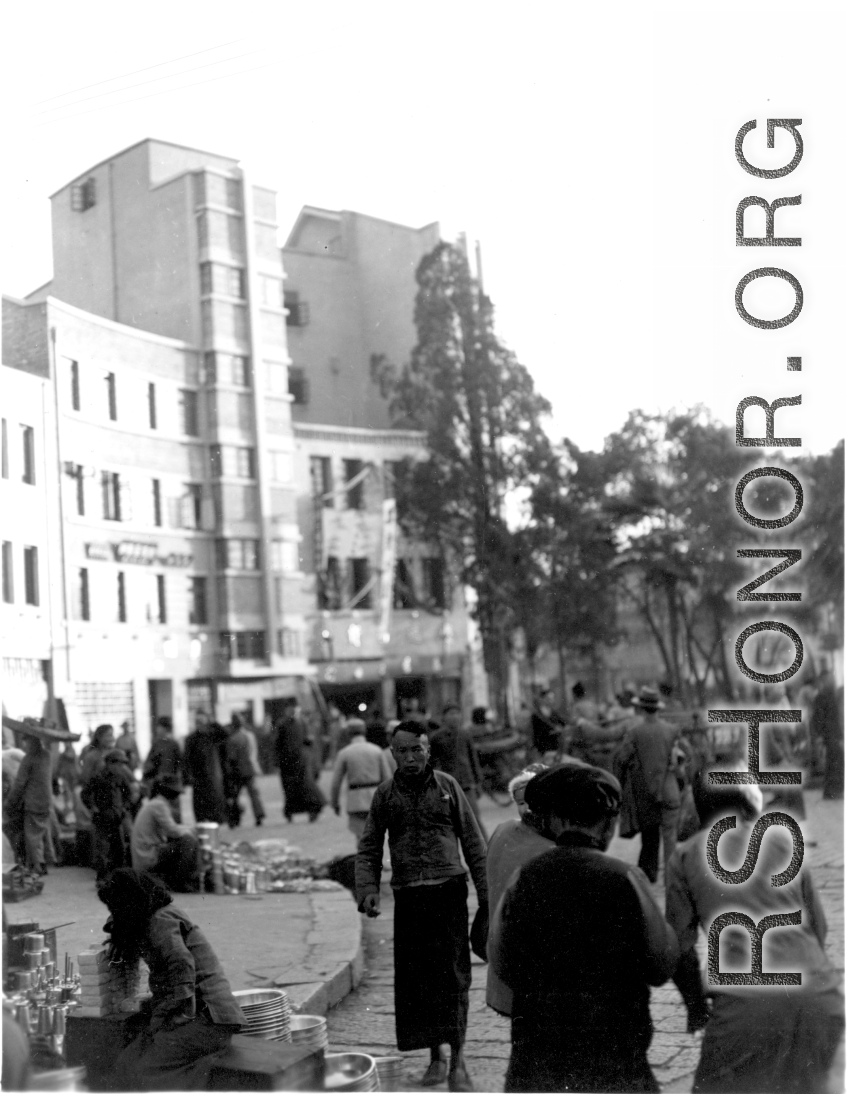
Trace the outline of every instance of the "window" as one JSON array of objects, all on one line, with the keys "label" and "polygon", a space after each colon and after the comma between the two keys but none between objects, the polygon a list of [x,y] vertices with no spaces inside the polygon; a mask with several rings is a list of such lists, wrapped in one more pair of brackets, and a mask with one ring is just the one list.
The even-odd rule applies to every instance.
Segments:
[{"label": "window", "polygon": [[277,649],[278,653],[285,657],[299,657],[303,655],[302,638],[302,633],[298,630],[287,628],[280,628],[277,633]]},{"label": "window", "polygon": [[35,445],[34,428],[26,425],[21,425],[22,447],[23,458],[22,473],[21,477],[23,482],[29,484],[35,484],[36,479],[35,466]]},{"label": "window", "polygon": [[2,465],[2,478],[9,479],[8,437],[8,430],[7,421],[4,417],[2,420],[2,435],[0,438],[0,462]]},{"label": "window", "polygon": [[120,477],[118,473],[103,471],[101,475],[102,505],[102,511],[103,519],[121,521],[121,488]]},{"label": "window", "polygon": [[76,411],[80,411],[81,407],[80,381],[80,371],[78,361],[69,358],[65,358],[68,368],[70,387],[70,401],[72,410]]},{"label": "window", "polygon": [[197,577],[191,576],[189,580],[189,625],[206,625],[208,621],[207,602],[207,577]]},{"label": "window", "polygon": [[290,290],[284,291],[284,306],[287,312],[286,321],[286,326],[297,327],[302,327],[308,324],[309,320],[309,307],[307,303],[300,301],[298,292]]},{"label": "window", "polygon": [[199,400],[197,391],[183,389],[180,393],[180,402],[183,433],[190,436],[199,436]]},{"label": "window", "polygon": [[269,458],[271,479],[275,482],[290,482],[293,476],[293,462],[291,453],[279,451],[270,451],[268,454]]},{"label": "window", "polygon": [[120,570],[117,575],[117,602],[118,622],[127,622],[127,617],[126,590],[125,573]]},{"label": "window", "polygon": [[393,600],[393,605],[395,609],[405,610],[414,608],[417,604],[409,563],[399,558],[396,564]]},{"label": "window", "polygon": [[210,450],[211,469],[213,477],[232,477],[255,478],[255,470],[254,449],[250,448],[221,445],[211,445]]},{"label": "window", "polygon": [[107,396],[108,416],[111,421],[117,421],[116,379],[114,372],[106,372],[104,376],[107,392]]},{"label": "window", "polygon": [[309,403],[310,389],[309,382],[305,375],[303,368],[294,366],[290,366],[288,372],[288,391],[292,398],[295,405],[305,405]]},{"label": "window", "polygon": [[156,585],[157,617],[157,622],[161,624],[167,623],[166,588],[166,581],[164,573],[155,575]]},{"label": "window", "polygon": [[39,602],[38,548],[34,546],[24,546],[24,561],[25,604],[38,606]]},{"label": "window", "polygon": [[319,607],[324,610],[336,611],[341,609],[342,603],[342,592],[341,569],[339,559],[334,556],[328,556],[326,572],[320,576],[318,593]]},{"label": "window", "polygon": [[432,606],[439,609],[444,609],[446,605],[443,559],[439,558],[423,558],[422,565],[423,591],[425,600]]},{"label": "window", "polygon": [[223,539],[217,541],[217,564],[219,569],[228,569],[246,571],[255,571],[260,569],[260,562],[259,541],[252,539]]},{"label": "window", "polygon": [[13,550],[12,543],[8,541],[3,541],[2,548],[2,573],[3,601],[6,603],[14,603],[13,555]]},{"label": "window", "polygon": [[85,516],[85,477],[83,465],[75,464],[71,472],[71,477],[74,481],[75,506],[77,515],[81,516]]},{"label": "window", "polygon": [[265,659],[265,631],[243,631],[241,632],[222,632],[220,637],[221,645],[221,651],[224,657],[241,659],[260,660]]},{"label": "window", "polygon": [[96,205],[96,181],[93,177],[89,177],[85,182],[72,185],[70,193],[71,199],[71,207],[72,211],[84,212]]},{"label": "window", "polygon": [[246,299],[246,283],[245,270],[218,263],[207,262],[201,264],[201,291],[204,295],[218,294],[242,299]]},{"label": "window", "polygon": [[310,472],[313,498],[322,499],[323,508],[334,508],[332,465],[330,457],[312,456],[310,460]]},{"label": "window", "polygon": [[296,573],[299,569],[299,547],[297,542],[286,540],[273,540],[271,544],[272,558],[272,569],[277,572],[288,573]]},{"label": "window", "polygon": [[283,281],[278,278],[265,275],[259,275],[260,301],[262,305],[278,309],[284,308],[284,298]]},{"label": "window", "polygon": [[[363,509],[363,477],[355,485],[346,489],[347,509]],[[356,459],[346,459],[343,461],[344,467],[344,481],[348,484],[357,478],[363,470],[364,466],[363,461]]]},{"label": "window", "polygon": [[210,384],[227,384],[240,387],[251,387],[251,379],[250,358],[243,355],[228,354],[211,351],[205,354],[204,359],[206,371],[206,382]]},{"label": "window", "polygon": [[80,568],[77,573],[77,601],[78,619],[85,621],[90,621],[91,616],[90,607],[89,572],[87,568]]},{"label": "window", "polygon": [[149,382],[147,386],[148,418],[149,427],[152,431],[157,429],[157,414],[156,391],[156,386],[154,382]]},{"label": "window", "polygon": [[199,530],[202,526],[202,509],[203,491],[202,484],[186,484],[184,494],[182,498],[182,517],[181,526],[186,529]]},{"label": "window", "polygon": [[152,479],[152,507],[153,523],[155,527],[162,527],[162,509],[161,486],[160,480]]},{"label": "window", "polygon": [[371,597],[369,585],[370,577],[369,559],[365,558],[351,558],[349,562],[351,594],[351,607],[357,607],[363,609],[371,608]]}]

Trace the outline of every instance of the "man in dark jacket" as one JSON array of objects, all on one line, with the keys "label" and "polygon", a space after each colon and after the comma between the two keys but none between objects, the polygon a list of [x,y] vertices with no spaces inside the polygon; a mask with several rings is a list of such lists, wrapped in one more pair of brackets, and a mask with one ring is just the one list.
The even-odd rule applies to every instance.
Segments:
[{"label": "man in dark jacket", "polygon": [[248,733],[239,715],[233,715],[226,746],[225,759],[225,789],[228,823],[231,828],[239,827],[242,811],[239,801],[240,792],[243,788],[247,789],[257,828],[262,824],[265,814],[261,797],[255,783],[255,770],[252,758]]},{"label": "man in dark jacket", "polygon": [[480,817],[478,803],[482,781],[482,775],[476,749],[470,734],[461,724],[462,719],[461,709],[457,704],[448,704],[443,711],[444,727],[433,733],[430,738],[430,762],[434,768],[452,775],[463,790],[484,836],[485,831]]},{"label": "man in dark jacket", "polygon": [[[168,717],[160,717],[156,724],[156,737],[143,766],[143,782],[151,792],[153,784],[161,778],[175,778],[182,782],[183,759],[181,747],[174,738],[172,720]],[[178,798],[176,804],[176,820],[181,821],[181,810]]]},{"label": "man in dark jacket", "polygon": [[183,759],[183,766],[186,783],[192,787],[192,803],[195,821],[222,823],[226,820],[226,808],[223,777],[223,753],[228,739],[226,730],[219,724],[210,722],[205,712],[199,711],[196,716],[195,731],[186,738]]},{"label": "man in dark jacket", "polygon": [[647,881],[639,870],[604,854],[613,836],[621,799],[619,782],[604,769],[567,763],[539,774],[527,784],[525,799],[534,814],[546,819],[546,829],[558,846],[527,863],[506,890],[492,924],[488,953],[495,972],[514,992],[512,1015],[512,1051],[506,1078],[506,1091],[659,1091],[646,1057],[652,1035],[648,984],[661,985],[674,973],[679,953],[676,939],[651,897]]},{"label": "man in dark jacket", "polygon": [[[398,724],[390,746],[398,767],[394,777],[377,787],[359,847],[356,865],[356,895],[360,911],[371,917],[378,915],[384,839],[388,833],[395,903],[394,926],[394,985],[397,1046],[401,1052],[430,1048],[431,1062],[421,1082],[425,1086],[436,1086],[448,1078],[450,1091],[473,1090],[463,1057],[471,977],[468,937],[467,876],[459,855],[459,845],[473,878],[482,917],[487,921],[487,889],[484,840],[464,794],[453,777],[430,767],[426,727],[415,720]],[[441,1049],[445,1043],[451,1050],[449,1074]]]},{"label": "man in dark jacket", "polygon": [[103,879],[113,870],[130,864],[131,809],[139,795],[138,788],[131,774],[127,755],[121,749],[113,749],[105,755],[103,768],[94,775],[81,793],[83,804],[91,811],[93,830],[92,861],[98,881]]},{"label": "man in dark jacket", "polygon": [[27,738],[26,753],[19,766],[18,772],[4,808],[14,830],[22,830],[26,867],[41,875],[48,873],[45,861],[45,846],[50,839],[50,813],[52,805],[52,758],[48,744],[37,735]]}]

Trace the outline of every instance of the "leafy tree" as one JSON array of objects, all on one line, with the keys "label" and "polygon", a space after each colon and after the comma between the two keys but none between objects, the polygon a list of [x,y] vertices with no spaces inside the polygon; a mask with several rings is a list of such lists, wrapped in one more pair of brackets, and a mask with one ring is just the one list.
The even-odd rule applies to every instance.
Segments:
[{"label": "leafy tree", "polygon": [[414,316],[418,339],[409,362],[399,371],[383,358],[372,358],[372,373],[389,399],[394,422],[426,431],[429,458],[408,466],[400,478],[405,528],[413,534],[436,537],[457,567],[462,581],[474,590],[487,672],[503,709],[508,639],[515,617],[511,593],[522,557],[508,518],[514,516],[515,500],[529,491],[548,457],[549,444],[540,422],[551,407],[535,390],[530,375],[495,333],[493,305],[472,277],[464,251],[448,243],[441,243],[420,262],[416,275],[418,286]]}]

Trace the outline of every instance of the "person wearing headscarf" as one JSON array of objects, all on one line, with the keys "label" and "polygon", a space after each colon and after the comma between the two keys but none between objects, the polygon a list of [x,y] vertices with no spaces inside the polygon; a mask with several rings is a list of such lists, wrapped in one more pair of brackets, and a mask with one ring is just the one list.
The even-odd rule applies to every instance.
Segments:
[{"label": "person wearing headscarf", "polygon": [[[767,1091],[771,1094],[821,1094],[828,1089],[827,1076],[844,1032],[844,1005],[840,976],[825,955],[826,919],[807,864],[802,865],[796,877],[785,885],[773,886],[770,878],[784,870],[792,855],[792,836],[782,825],[773,825],[764,837],[753,873],[742,885],[721,881],[706,863],[706,842],[715,821],[733,815],[737,825],[719,836],[719,864],[732,871],[744,862],[753,825],[761,813],[763,798],[757,785],[712,787],[704,777],[694,781],[694,796],[702,829],[678,847],[668,866],[666,917],[678,936],[682,956],[675,981],[687,1006],[690,1033],[706,1027],[693,1087],[695,1094]],[[778,985],[718,985],[710,988],[711,1001],[705,993],[695,947],[699,928],[707,932],[718,915],[728,911],[740,912],[758,923],[767,915],[801,912],[800,923],[769,930],[764,934],[763,971],[799,971],[802,984],[785,988]],[[743,927],[732,925],[723,929],[720,941],[720,972],[751,972],[750,935]]]},{"label": "person wearing headscarf", "polygon": [[133,869],[119,868],[98,889],[98,895],[111,914],[105,928],[111,937],[108,949],[110,963],[124,965],[130,973],[142,958],[148,966],[150,996],[136,1021],[141,1030],[117,1058],[114,1072],[115,1090],[205,1090],[212,1064],[229,1046],[233,1034],[247,1024],[218,960],[201,929],[172,904],[172,897],[157,879]]},{"label": "person wearing headscarf", "polygon": [[116,747],[116,743],[114,727],[110,724],[101,724],[95,728],[90,744],[83,751],[81,756],[79,781],[83,787],[87,786],[93,776],[101,770],[104,764],[105,755]]},{"label": "person wearing headscarf", "polygon": [[646,1057],[652,1034],[648,986],[663,984],[675,970],[678,954],[676,939],[653,900],[646,879],[639,869],[605,854],[614,832],[622,798],[619,782],[604,769],[570,763],[540,773],[526,785],[525,800],[558,846],[524,865],[507,888],[495,914],[487,951],[496,973],[512,991],[512,1050],[506,1077],[505,1091],[659,1091]]},{"label": "person wearing headscarf", "polygon": [[[518,809],[519,818],[505,821],[496,828],[488,844],[486,863],[489,915],[491,920],[508,883],[523,865],[554,847],[555,843],[542,833],[540,819],[529,808],[525,801],[525,793],[528,782],[549,768],[544,764],[536,763],[530,765],[513,778],[508,785],[509,792]],[[504,1016],[512,1016],[512,991],[498,976],[491,963],[487,969],[486,1004]]]}]

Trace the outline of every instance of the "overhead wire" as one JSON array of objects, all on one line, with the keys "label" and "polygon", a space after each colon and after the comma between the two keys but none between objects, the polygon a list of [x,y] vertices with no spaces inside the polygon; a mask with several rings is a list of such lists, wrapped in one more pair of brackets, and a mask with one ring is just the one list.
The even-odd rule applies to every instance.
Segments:
[{"label": "overhead wire", "polygon": [[[33,113],[30,117],[35,118],[79,105],[96,99],[114,95],[153,83],[159,83],[193,73],[209,67],[225,64],[231,61],[235,61],[261,53],[266,53],[269,47],[249,51],[230,57],[222,58],[212,62],[182,70],[167,76],[162,76],[128,85],[123,88],[117,88],[107,92],[102,92],[67,104],[63,104]],[[72,117],[77,116],[72,114],[62,117]],[[88,111],[82,111],[78,113],[85,113]],[[109,105],[120,105],[118,104],[105,104]],[[133,99],[125,101],[136,101]],[[147,96],[138,96],[142,98]]]},{"label": "overhead wire", "polygon": [[218,49],[223,49],[247,40],[246,38],[239,38],[225,43],[159,63],[128,72],[64,92],[58,95],[48,97],[43,100],[37,101],[32,105],[36,106],[75,94],[82,91],[108,83],[112,83],[125,78],[171,64],[175,64]]}]

